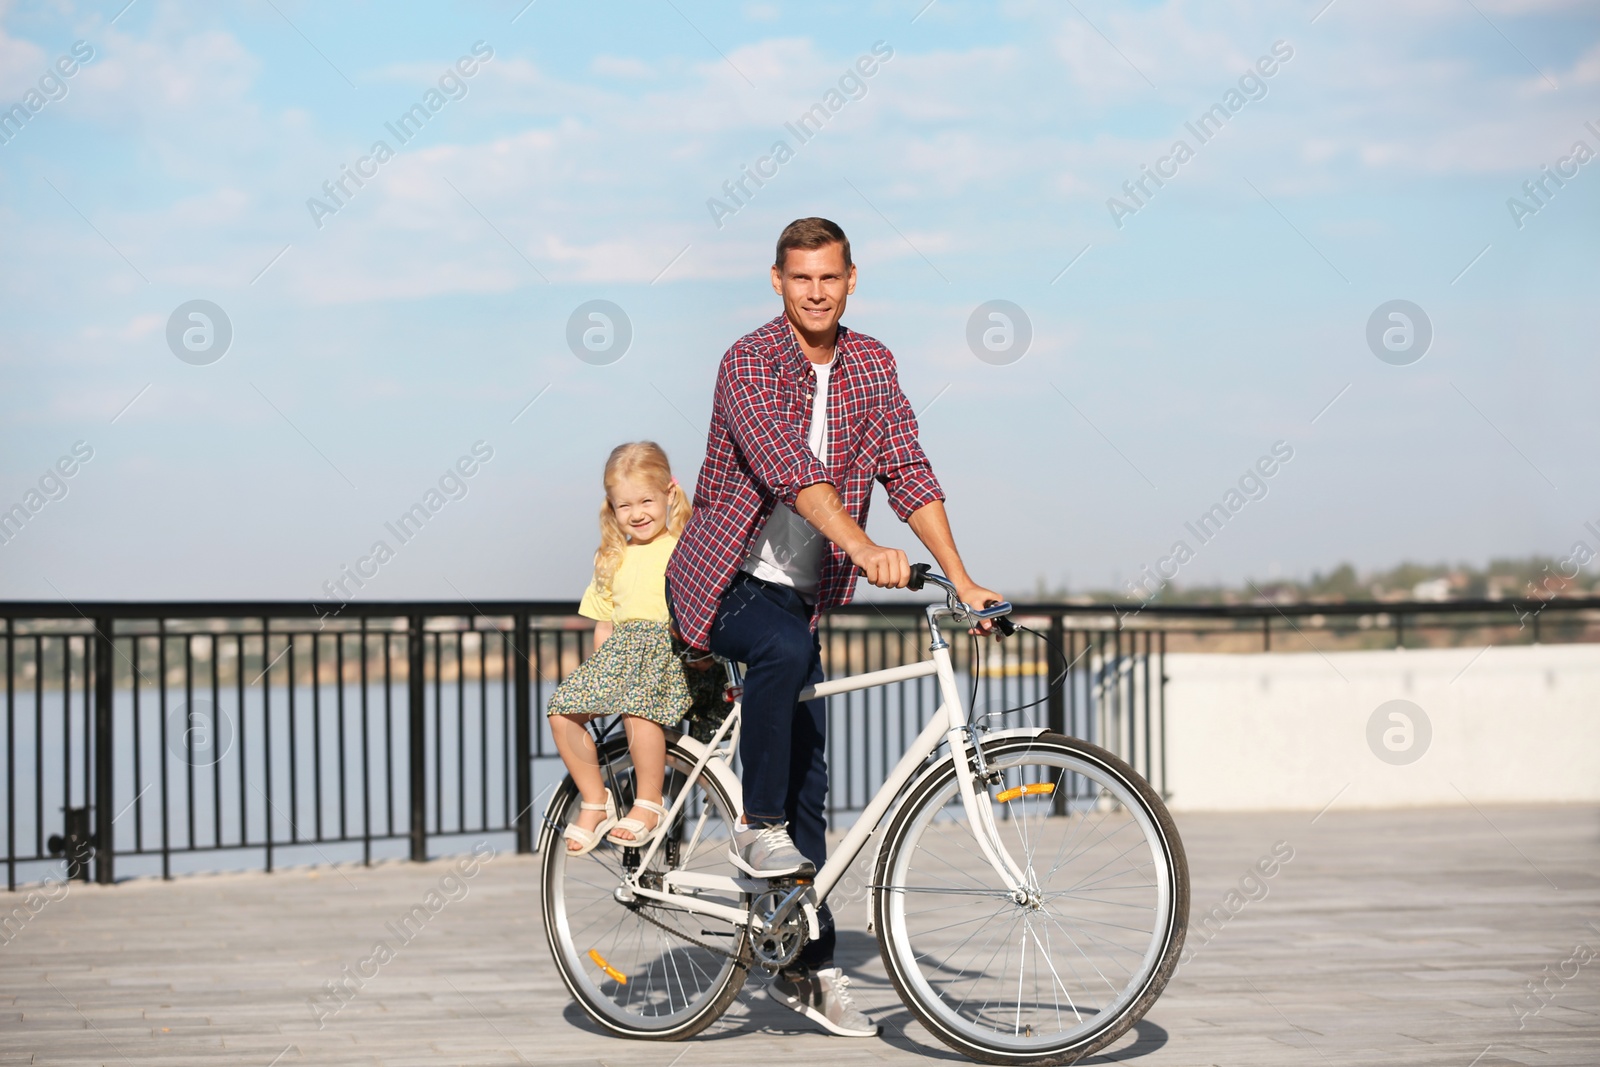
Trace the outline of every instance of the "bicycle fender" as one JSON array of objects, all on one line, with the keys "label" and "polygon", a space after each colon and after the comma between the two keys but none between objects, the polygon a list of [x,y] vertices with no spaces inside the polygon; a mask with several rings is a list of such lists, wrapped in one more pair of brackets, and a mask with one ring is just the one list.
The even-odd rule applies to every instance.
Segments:
[{"label": "bicycle fender", "polygon": [[[742,786],[737,776],[733,774],[730,766],[723,760],[713,760],[706,763],[703,773],[713,775],[735,805],[742,809]],[[699,764],[708,752],[708,747],[702,742],[685,733],[675,737],[669,737],[669,744],[677,746],[690,756],[695,764]]]},{"label": "bicycle fender", "polygon": [[[901,800],[885,816],[883,825],[890,824],[905,799],[915,794],[919,786],[928,779],[948,766],[953,756],[947,752],[943,757],[928,766],[901,792]],[[1031,739],[1050,732],[1049,727],[1029,727],[990,732],[982,736],[981,743],[985,744],[996,741],[1002,741],[1022,738]]]},{"label": "bicycle fender", "polygon": [[681,747],[691,754],[697,762],[704,757],[707,750],[706,745],[688,734],[684,733],[669,740],[673,743]]}]

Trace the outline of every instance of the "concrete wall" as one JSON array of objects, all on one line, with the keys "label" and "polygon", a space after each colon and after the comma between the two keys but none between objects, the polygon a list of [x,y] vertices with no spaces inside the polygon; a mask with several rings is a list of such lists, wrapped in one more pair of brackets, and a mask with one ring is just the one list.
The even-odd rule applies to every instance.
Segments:
[{"label": "concrete wall", "polygon": [[[1167,656],[1168,783],[1174,810],[1246,810],[1396,807],[1501,803],[1600,801],[1600,644],[1387,651],[1235,655],[1180,654]],[[1423,711],[1420,717],[1400,705],[1387,709],[1368,733],[1375,711],[1391,700],[1408,700]]]}]

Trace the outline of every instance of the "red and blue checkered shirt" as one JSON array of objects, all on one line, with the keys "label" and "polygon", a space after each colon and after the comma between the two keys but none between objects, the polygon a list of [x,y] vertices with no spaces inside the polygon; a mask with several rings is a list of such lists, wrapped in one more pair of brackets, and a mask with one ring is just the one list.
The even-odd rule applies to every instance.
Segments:
[{"label": "red and blue checkered shirt", "polygon": [[[817,379],[784,314],[738,340],[724,356],[717,375],[706,455],[693,495],[694,511],[669,562],[667,576],[675,622],[683,639],[698,648],[706,649],[721,594],[748,555],[768,517],[779,502],[792,508],[799,491],[815,483],[832,483],[851,517],[865,528],[874,478],[884,484],[891,507],[902,520],[944,494],[918,441],[916,417],[899,384],[893,355],[875,339],[840,326],[827,400],[829,464],[822,463],[806,445]],[[822,611],[850,602],[856,581],[855,567],[838,545],[824,544],[817,599],[810,622],[814,630]]]}]

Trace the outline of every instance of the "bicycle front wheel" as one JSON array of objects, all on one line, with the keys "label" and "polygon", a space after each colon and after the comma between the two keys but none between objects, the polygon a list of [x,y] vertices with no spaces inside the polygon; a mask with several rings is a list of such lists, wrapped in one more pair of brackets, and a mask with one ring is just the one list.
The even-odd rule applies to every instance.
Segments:
[{"label": "bicycle front wheel", "polygon": [[1027,879],[1027,900],[1017,901],[979,849],[958,793],[954,764],[949,761],[912,791],[892,821],[879,856],[874,887],[875,927],[886,969],[909,1010],[930,1032],[955,1050],[983,1062],[1013,1065],[1064,1065],[1111,1045],[1149,1010],[1177,965],[1186,929],[1189,897],[1186,861],[1175,826],[1157,794],[1126,763],[1097,746],[1048,732],[1039,736],[994,739],[984,745],[985,758],[1003,780],[987,787],[1002,842]]},{"label": "bicycle front wheel", "polygon": [[[557,969],[571,994],[592,1020],[618,1036],[675,1041],[696,1034],[716,1020],[736,997],[748,974],[745,925],[618,892],[628,874],[640,864],[641,852],[605,842],[584,856],[570,856],[560,832],[577,814],[581,797],[568,777],[551,800],[540,841],[544,928]],[[709,772],[687,785],[696,758],[669,734],[664,804],[670,808],[681,793],[689,794],[650,865],[639,874],[640,885],[660,890],[667,872],[682,872],[732,877],[740,874],[728,858],[729,831],[737,812],[729,796]],[[620,810],[626,810],[633,796],[633,773],[625,742],[619,740],[600,754]],[[747,907],[747,897],[708,890],[701,895],[732,907]]]}]

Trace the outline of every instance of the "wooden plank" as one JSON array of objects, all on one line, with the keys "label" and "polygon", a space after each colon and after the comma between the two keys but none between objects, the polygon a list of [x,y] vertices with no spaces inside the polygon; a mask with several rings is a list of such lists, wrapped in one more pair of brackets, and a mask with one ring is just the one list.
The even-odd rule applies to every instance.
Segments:
[{"label": "wooden plank", "polygon": [[[570,1003],[549,962],[538,919],[537,856],[517,856],[503,837],[500,852],[355,992],[345,1007],[320,1019],[313,1003],[369,954],[394,922],[454,870],[452,860],[204,876],[106,886],[73,884],[64,899],[41,906],[0,944],[0,1063],[133,1064],[548,1064],[575,1067],[684,1067],[826,1061],[831,1067],[947,1057],[897,1002],[866,929],[864,896],[842,905],[839,954],[863,1008],[887,1027],[882,1040],[830,1038],[767,999],[757,978],[714,1030],[684,1045],[616,1041],[592,1029]],[[1192,864],[1194,915],[1222,906],[1259,859],[1283,841],[1294,853],[1250,900],[1190,940],[1193,951],[1145,1022],[1121,1045],[1137,1064],[1474,1064],[1592,1064],[1600,1059],[1600,960],[1562,967],[1578,944],[1600,952],[1600,811],[1590,806],[1387,811],[1226,815],[1186,815],[1179,821]],[[1521,1018],[1510,1007],[1529,979],[1554,974],[1546,1004]],[[23,907],[27,889],[0,898],[7,909]]]}]

